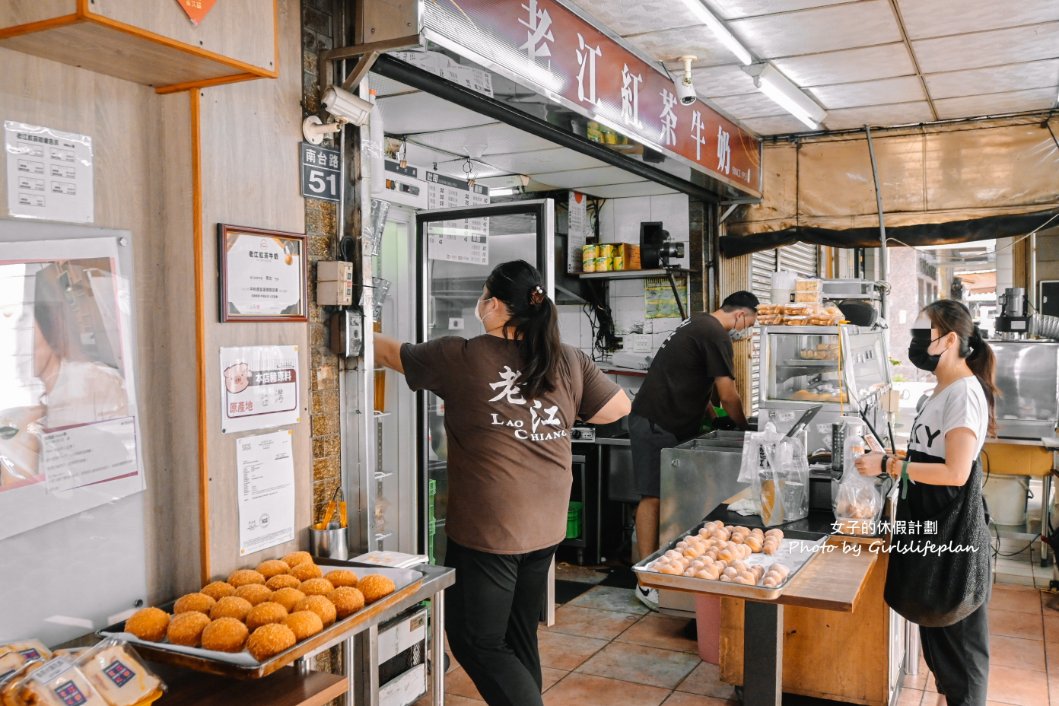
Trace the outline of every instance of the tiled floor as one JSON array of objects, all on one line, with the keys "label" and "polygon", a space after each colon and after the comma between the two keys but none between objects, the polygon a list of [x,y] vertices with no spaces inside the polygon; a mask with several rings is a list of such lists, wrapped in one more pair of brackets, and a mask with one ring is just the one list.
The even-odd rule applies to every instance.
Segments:
[{"label": "tiled floor", "polygon": [[[556,626],[540,629],[539,637],[544,675],[544,702],[546,706],[723,706],[736,705],[734,688],[720,681],[718,667],[700,661],[694,641],[683,636],[686,621],[648,612],[627,589],[598,585],[557,609]],[[989,706],[1059,706],[1059,596],[1038,590],[1033,584],[1047,589],[1052,569],[1033,569],[1026,554],[997,566],[998,579],[990,606],[991,656]],[[938,700],[933,680],[923,663],[917,677],[907,677],[898,706],[935,706]],[[467,674],[457,666],[446,675],[446,703],[455,706],[474,706],[483,702]],[[429,704],[429,696],[420,699],[416,706]]]}]

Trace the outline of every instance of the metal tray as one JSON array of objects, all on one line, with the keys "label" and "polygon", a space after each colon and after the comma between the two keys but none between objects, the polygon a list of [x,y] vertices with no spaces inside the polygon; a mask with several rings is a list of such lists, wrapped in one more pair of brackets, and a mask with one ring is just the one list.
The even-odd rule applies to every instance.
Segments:
[{"label": "metal tray", "polygon": [[[781,541],[779,551],[773,555],[756,553],[743,562],[751,566],[760,565],[767,567],[775,563],[783,563],[791,569],[787,579],[777,587],[753,586],[715,580],[659,573],[650,569],[650,565],[667,551],[673,548],[688,535],[693,535],[710,521],[704,520],[682,534],[667,545],[634,566],[633,570],[641,586],[658,589],[669,589],[691,592],[715,594],[762,601],[776,600],[810,560],[820,552],[820,548],[828,539],[829,534],[778,528],[784,531],[784,537]],[[737,524],[729,522],[729,526]]]},{"label": "metal tray", "polygon": [[[266,676],[302,657],[315,652],[344,638],[345,634],[355,631],[357,627],[417,591],[423,580],[423,574],[413,569],[395,569],[369,565],[333,564],[318,562],[320,569],[355,569],[358,575],[379,574],[387,576],[394,580],[396,589],[393,593],[326,627],[319,633],[260,663],[246,650],[236,653],[229,653],[144,640],[123,631],[124,620],[99,630],[99,636],[120,638],[135,646],[136,650],[146,658],[209,673],[241,679],[252,679]],[[169,612],[175,601],[157,606]]]}]

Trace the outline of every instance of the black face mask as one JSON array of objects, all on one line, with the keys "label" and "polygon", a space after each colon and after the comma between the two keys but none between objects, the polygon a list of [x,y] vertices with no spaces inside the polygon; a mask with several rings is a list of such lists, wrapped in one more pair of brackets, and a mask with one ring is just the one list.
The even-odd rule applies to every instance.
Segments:
[{"label": "black face mask", "polygon": [[910,361],[915,367],[928,372],[935,372],[940,360],[941,355],[931,355],[927,352],[930,345],[941,338],[935,339],[930,339],[930,331],[916,330],[912,334],[912,339],[909,345],[908,352],[908,357]]}]

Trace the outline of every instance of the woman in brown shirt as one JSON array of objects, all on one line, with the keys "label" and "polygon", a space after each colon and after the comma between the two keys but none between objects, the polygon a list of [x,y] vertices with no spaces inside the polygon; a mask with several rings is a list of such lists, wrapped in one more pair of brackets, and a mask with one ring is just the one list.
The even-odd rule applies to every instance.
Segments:
[{"label": "woman in brown shirt", "polygon": [[523,260],[499,264],[488,277],[475,310],[486,334],[470,339],[447,337],[420,344],[404,344],[376,334],[376,363],[404,373],[410,388],[431,390],[445,401],[449,483],[446,565],[456,569],[456,584],[448,590],[446,629],[451,649],[489,705],[540,706],[542,681],[536,630],[545,595],[548,570],[558,544],[564,539],[572,478],[570,429],[576,417],[594,423],[612,422],[626,415],[631,405],[623,390],[601,373],[584,352],[560,342],[555,305],[545,294],[539,272]]}]

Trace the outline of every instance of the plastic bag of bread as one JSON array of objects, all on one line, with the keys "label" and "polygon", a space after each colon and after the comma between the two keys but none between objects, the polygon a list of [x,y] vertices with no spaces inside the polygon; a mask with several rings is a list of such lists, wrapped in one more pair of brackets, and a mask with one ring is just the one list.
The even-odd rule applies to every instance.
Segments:
[{"label": "plastic bag of bread", "polygon": [[19,642],[0,645],[0,681],[11,675],[24,665],[31,662],[43,662],[52,658],[52,653],[40,642],[36,640],[27,640]]},{"label": "plastic bag of bread", "polygon": [[164,692],[166,686],[141,660],[133,648],[123,641],[111,638],[103,641],[78,657],[77,666],[94,688],[110,706],[130,706],[154,700]]},{"label": "plastic bag of bread", "polygon": [[0,703],[4,706],[23,706],[23,702],[19,698],[18,694],[24,680],[28,678],[32,673],[43,666],[47,662],[41,661],[32,661],[24,664],[16,670],[0,677]]},{"label": "plastic bag of bread", "polygon": [[69,657],[64,657],[49,661],[23,680],[17,689],[16,702],[28,706],[66,706],[71,703],[81,706],[110,706],[97,691]]},{"label": "plastic bag of bread", "polygon": [[844,470],[838,486],[833,505],[836,521],[836,531],[844,534],[857,535],[869,535],[877,533],[875,526],[882,514],[885,497],[875,478],[862,475],[850,462]]}]

